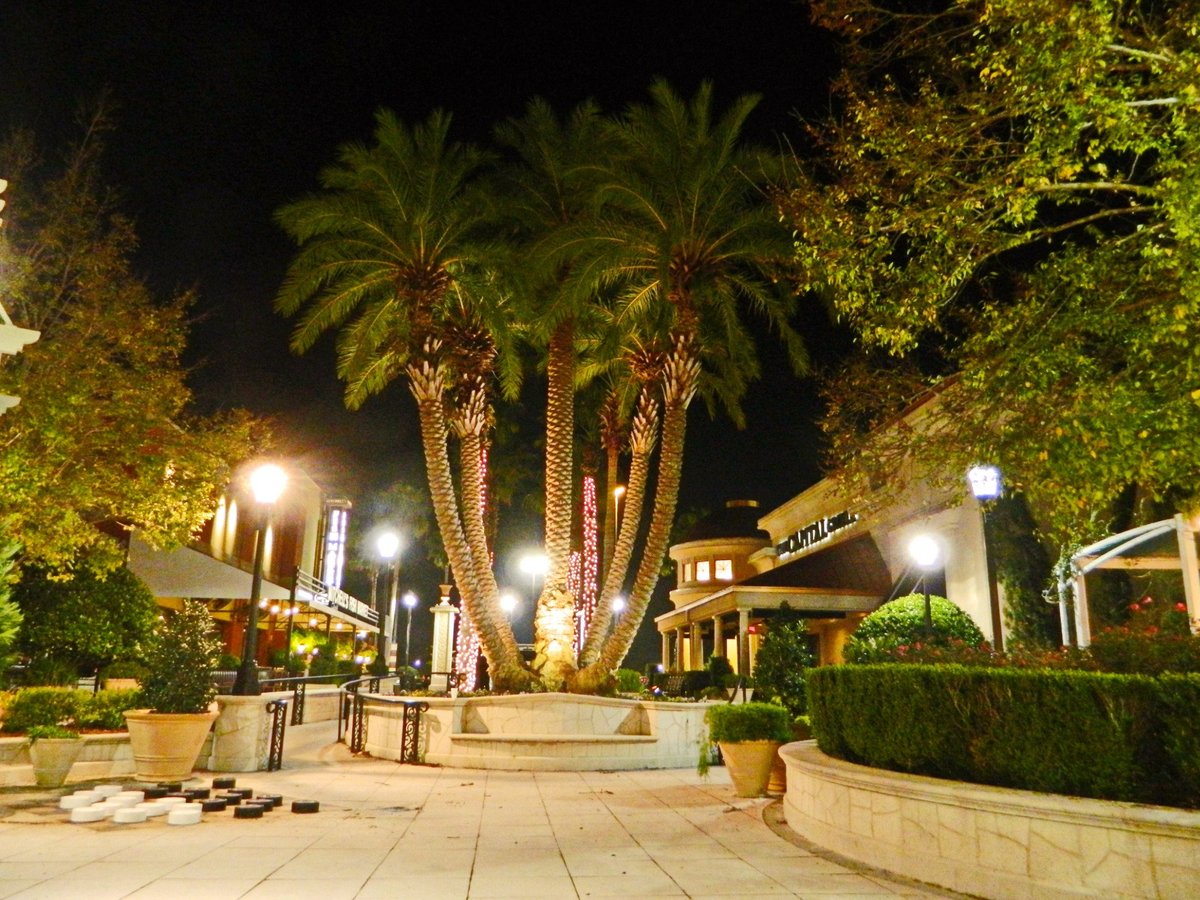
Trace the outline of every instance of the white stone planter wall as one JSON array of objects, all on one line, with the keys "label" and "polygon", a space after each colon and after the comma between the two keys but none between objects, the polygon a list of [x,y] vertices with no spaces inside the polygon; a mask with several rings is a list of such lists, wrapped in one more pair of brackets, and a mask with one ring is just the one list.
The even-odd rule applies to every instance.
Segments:
[{"label": "white stone planter wall", "polygon": [[[127,731],[80,736],[85,746],[68,774],[67,783],[131,775],[135,769]],[[23,737],[0,738],[0,787],[35,785],[35,780],[29,753],[29,741]]]},{"label": "white stone planter wall", "polygon": [[1167,808],[1012,790],[902,774],[860,766],[827,757],[810,741],[785,745],[780,752],[787,768],[786,818],[790,828],[821,847],[862,862],[929,883],[988,898],[1104,897],[1109,898],[1192,898],[1200,896],[1200,813]]},{"label": "white stone planter wall", "polygon": [[[671,703],[584,696],[560,693],[467,698],[413,698],[427,702],[430,709],[421,716],[419,751],[423,762],[464,768],[574,771],[695,767],[704,730],[703,717],[706,703]],[[365,750],[378,758],[400,759],[402,744],[402,705],[367,702]]]}]

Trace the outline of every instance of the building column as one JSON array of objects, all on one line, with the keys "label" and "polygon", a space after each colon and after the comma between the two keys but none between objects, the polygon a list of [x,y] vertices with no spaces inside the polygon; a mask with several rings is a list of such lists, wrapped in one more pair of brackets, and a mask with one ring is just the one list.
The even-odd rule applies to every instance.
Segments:
[{"label": "building column", "polygon": [[673,661],[672,670],[683,671],[685,664],[684,654],[685,642],[685,628],[681,626],[675,629],[675,652]]},{"label": "building column", "polygon": [[661,643],[661,666],[664,671],[669,671],[671,667],[671,631],[664,631],[660,633]]},{"label": "building column", "polygon": [[688,668],[692,670],[699,670],[704,668],[703,653],[703,641],[701,625],[699,622],[694,622],[689,625],[690,637],[690,645],[689,664]]},{"label": "building column", "polygon": [[450,585],[441,585],[441,594],[439,603],[431,608],[433,615],[433,640],[429,663],[430,679],[430,690],[443,691],[449,688],[449,674],[454,668],[454,643],[455,626],[458,610],[450,602]]},{"label": "building column", "polygon": [[749,610],[738,610],[738,630],[737,637],[738,659],[738,674],[744,677],[750,675],[749,640]]},{"label": "building column", "polygon": [[713,629],[713,656],[725,657],[725,645],[723,627],[723,615],[714,615],[712,619]]}]

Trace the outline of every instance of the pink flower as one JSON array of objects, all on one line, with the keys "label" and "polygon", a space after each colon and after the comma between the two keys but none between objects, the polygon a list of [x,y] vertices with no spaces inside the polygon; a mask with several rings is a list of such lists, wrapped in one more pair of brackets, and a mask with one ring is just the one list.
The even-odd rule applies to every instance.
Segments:
[{"label": "pink flower", "polygon": [[1174,609],[1181,612],[1187,612],[1187,607],[1185,603],[1180,602],[1175,604]]}]

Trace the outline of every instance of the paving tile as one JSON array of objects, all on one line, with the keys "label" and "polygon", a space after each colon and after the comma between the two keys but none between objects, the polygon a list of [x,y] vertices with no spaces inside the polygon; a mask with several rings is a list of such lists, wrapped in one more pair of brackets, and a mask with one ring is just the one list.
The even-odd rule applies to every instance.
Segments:
[{"label": "paving tile", "polygon": [[448,875],[423,875],[400,879],[390,879],[372,878],[367,881],[356,896],[356,900],[398,900],[398,898],[420,898],[420,900],[463,900],[468,896],[470,877],[469,874],[460,876]]},{"label": "paving tile", "polygon": [[[36,880],[28,879],[0,879],[0,898],[6,898],[32,887],[40,883]],[[0,840],[4,839],[4,835],[0,835]]]},{"label": "paving tile", "polygon": [[656,875],[627,875],[575,876],[574,885],[580,897],[683,897],[688,895],[669,877],[659,870]]},{"label": "paving tile", "polygon": [[565,875],[555,877],[538,875],[515,878],[508,875],[475,874],[471,880],[468,896],[469,900],[484,900],[484,898],[550,898],[550,900],[563,900],[579,897],[571,879]]},{"label": "paving tile", "polygon": [[129,895],[130,900],[225,900],[225,898],[239,898],[258,884],[253,880],[212,877],[205,880],[164,878],[159,879]]},{"label": "paving tile", "polygon": [[259,883],[243,895],[244,900],[351,900],[356,897],[362,883],[362,879],[349,879],[332,881],[325,879],[315,881],[280,878],[273,878]]},{"label": "paving tile", "polygon": [[380,848],[369,849],[353,848],[310,848],[298,853],[272,873],[270,878],[287,880],[304,879],[319,881],[334,879],[350,880],[360,872],[363,880],[376,869],[388,854],[387,850]]}]

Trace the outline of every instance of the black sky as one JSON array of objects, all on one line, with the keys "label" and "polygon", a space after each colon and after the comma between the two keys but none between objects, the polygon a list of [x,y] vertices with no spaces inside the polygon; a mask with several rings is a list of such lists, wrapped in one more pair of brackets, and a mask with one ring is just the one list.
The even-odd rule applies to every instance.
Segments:
[{"label": "black sky", "polygon": [[[271,302],[292,249],[271,219],[276,207],[316,187],[316,174],[343,141],[369,137],[374,110],[385,105],[412,122],[441,107],[454,113],[454,137],[485,143],[493,125],[539,94],[563,111],[586,97],[613,111],[642,98],[653,77],[661,76],[686,95],[710,77],[721,103],[745,91],[764,95],[748,126],[753,139],[774,144],[799,133],[793,110],[817,116],[825,106],[832,55],[827,41],[810,27],[805,5],[777,0],[509,3],[385,0],[312,4],[143,0],[6,0],[0,6],[0,128],[31,127],[50,148],[70,138],[77,103],[107,88],[119,106],[105,174],[123,191],[126,210],[139,222],[141,271],[160,292],[195,285],[200,297],[191,359],[198,395],[207,408],[241,406],[279,418],[281,434],[318,477],[355,496],[398,475],[420,476],[412,406],[398,385],[354,414],[343,410],[328,342],[301,359],[285,349],[289,325],[272,313]],[[712,507],[733,496],[756,497],[769,509],[816,479],[812,384],[793,379],[775,350],[767,350],[766,377],[747,398],[748,429],[741,433],[697,407],[690,420],[681,507]],[[827,361],[840,347],[810,308],[818,360]],[[20,204],[20,186],[11,186],[9,203]]]}]

